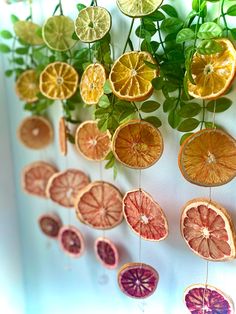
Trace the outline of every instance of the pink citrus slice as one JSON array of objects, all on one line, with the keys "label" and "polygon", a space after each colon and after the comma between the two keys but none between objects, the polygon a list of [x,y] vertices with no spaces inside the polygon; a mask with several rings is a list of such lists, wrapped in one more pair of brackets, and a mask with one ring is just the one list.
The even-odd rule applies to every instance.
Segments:
[{"label": "pink citrus slice", "polygon": [[42,232],[47,236],[53,238],[57,238],[59,233],[59,231],[62,226],[62,222],[58,214],[54,213],[46,213],[48,214],[44,214],[38,219],[39,226]]},{"label": "pink citrus slice", "polygon": [[83,254],[85,246],[83,237],[81,233],[76,227],[70,226],[65,226],[60,229],[59,234],[59,240],[62,250],[66,253],[72,257],[74,257],[78,258]]},{"label": "pink citrus slice", "polygon": [[98,259],[106,268],[113,269],[117,267],[118,263],[118,252],[116,247],[112,241],[106,238],[102,237],[99,237],[95,242],[95,252]]}]

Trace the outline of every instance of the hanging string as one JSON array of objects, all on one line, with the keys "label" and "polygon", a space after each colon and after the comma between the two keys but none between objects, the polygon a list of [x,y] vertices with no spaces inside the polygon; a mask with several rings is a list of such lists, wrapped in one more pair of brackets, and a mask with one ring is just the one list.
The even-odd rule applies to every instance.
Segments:
[{"label": "hanging string", "polygon": [[202,306],[203,314],[205,314],[205,298],[208,284],[209,268],[209,262],[207,259],[206,264],[206,275],[204,288],[203,297],[203,301]]},{"label": "hanging string", "polygon": [[140,32],[139,33],[140,37],[139,35],[138,46],[138,51],[142,50],[141,49],[141,40],[142,26],[142,20],[140,17]]},{"label": "hanging string", "polygon": [[139,221],[140,219],[139,226],[139,240],[138,257],[138,262],[141,263],[142,244],[142,240],[141,236],[142,230],[142,224],[141,207],[141,169],[139,169],[138,172],[138,182],[139,198],[139,215],[140,213]]},{"label": "hanging string", "polygon": [[215,125],[215,121],[216,107],[216,100],[214,100],[214,106],[212,120],[212,128],[216,129],[214,128],[216,128]]}]

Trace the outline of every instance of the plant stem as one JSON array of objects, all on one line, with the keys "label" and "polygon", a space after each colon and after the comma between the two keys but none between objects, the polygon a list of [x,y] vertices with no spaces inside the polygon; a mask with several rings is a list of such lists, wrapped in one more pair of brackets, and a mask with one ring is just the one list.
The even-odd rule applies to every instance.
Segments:
[{"label": "plant stem", "polygon": [[59,0],[59,1],[60,15],[64,15],[63,12],[63,10],[61,0]]},{"label": "plant stem", "polygon": [[13,63],[12,70],[15,71],[15,64],[14,60],[15,56],[15,50],[16,38],[14,35],[14,37],[11,50],[12,62]]},{"label": "plant stem", "polygon": [[134,22],[134,18],[132,18],[132,19],[129,31],[125,45],[123,51],[123,53],[125,53],[128,42],[130,38],[131,33],[133,28]]},{"label": "plant stem", "polygon": [[224,6],[225,0],[222,0],[221,5],[221,15],[222,15],[226,30],[226,35],[228,38],[228,32],[229,28],[228,27],[226,17],[225,19]]},{"label": "plant stem", "polygon": [[30,20],[32,21],[33,20],[33,16],[32,5],[32,0],[29,0],[29,4],[30,16]]},{"label": "plant stem", "polygon": [[160,29],[160,25],[158,21],[157,22],[157,28],[160,41],[161,46],[163,50],[164,54],[166,58],[167,60],[168,58],[165,48],[164,43],[162,37],[162,35]]},{"label": "plant stem", "polygon": [[197,36],[199,25],[201,16],[200,15],[201,11],[200,10],[201,1],[200,0],[198,1],[199,3],[199,7],[198,18],[195,30],[194,46],[194,48],[196,48]]},{"label": "plant stem", "polygon": [[202,109],[203,109],[202,114],[202,119],[200,127],[200,130],[202,130],[204,122],[205,122],[205,110],[206,112],[205,100],[203,100],[203,104]]},{"label": "plant stem", "polygon": [[139,109],[135,103],[136,102],[132,102],[132,103],[135,108],[137,113],[138,113],[140,120],[143,120],[142,116]]}]

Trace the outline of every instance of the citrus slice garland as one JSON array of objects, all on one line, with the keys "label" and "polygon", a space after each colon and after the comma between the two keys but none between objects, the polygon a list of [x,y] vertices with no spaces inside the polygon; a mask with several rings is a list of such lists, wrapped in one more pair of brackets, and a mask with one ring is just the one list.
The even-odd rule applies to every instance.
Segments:
[{"label": "citrus slice garland", "polygon": [[30,103],[34,102],[38,100],[37,94],[39,93],[39,87],[38,80],[36,74],[36,73],[32,68],[31,70],[27,70],[22,73],[18,78],[16,82],[16,93],[20,99],[28,103]]},{"label": "citrus slice garland", "polygon": [[138,169],[142,169],[147,168],[151,166],[158,161],[162,154],[163,150],[163,140],[160,131],[151,124],[145,121],[139,120],[132,120],[128,122],[119,126],[115,132],[113,136],[112,145],[112,149],[116,159],[125,165],[132,168]]},{"label": "citrus slice garland", "polygon": [[16,21],[18,22],[14,23],[14,30],[16,35],[23,41],[27,44],[30,45],[43,45],[44,43],[43,39],[36,33],[39,31],[40,31],[40,26],[36,24],[31,21]]},{"label": "citrus slice garland", "polygon": [[52,165],[48,163],[40,161],[32,163],[25,167],[22,173],[22,184],[23,188],[27,193],[41,197],[47,197],[46,194],[46,188],[48,181],[52,175],[54,175],[57,171],[57,169]]},{"label": "citrus slice garland", "polygon": [[121,223],[123,218],[122,205],[122,197],[119,190],[115,187],[107,182],[102,181],[99,181],[91,183],[80,192],[75,203],[76,212],[78,219],[95,229],[100,229],[104,230],[113,228]]},{"label": "citrus slice garland", "polygon": [[141,299],[142,298],[146,298],[152,295],[156,289],[159,280],[159,276],[157,272],[154,268],[149,265],[142,263],[128,263],[123,265],[118,274],[118,283],[120,288],[123,293],[130,297],[135,298]]},{"label": "citrus slice garland", "polygon": [[218,289],[212,286],[201,284],[197,284],[191,286],[187,288],[184,294],[184,298],[185,304],[191,314],[196,314],[210,313],[215,314],[234,314],[234,308],[232,300],[221,291]]},{"label": "citrus slice garland", "polygon": [[116,2],[118,7],[122,13],[126,15],[134,18],[137,17],[143,17],[148,15],[152,13],[157,9],[159,8],[163,1],[164,0],[117,0]]},{"label": "citrus slice garland", "polygon": [[53,16],[48,19],[47,20],[43,26],[42,31],[42,35],[45,42],[47,46],[53,50],[60,51],[66,51],[73,47],[77,41],[72,38],[72,36],[74,32],[74,23],[72,19],[68,17],[61,15],[59,16]]},{"label": "citrus slice garland", "polygon": [[53,130],[51,125],[48,120],[42,117],[38,116],[32,116],[24,119],[21,123],[18,129],[18,137],[23,145],[24,145],[28,148],[33,149],[40,149],[44,148],[49,145],[52,141],[53,137]]},{"label": "citrus slice garland", "polygon": [[75,22],[75,31],[79,39],[83,42],[89,43],[97,41],[103,38],[109,31],[111,27],[111,18],[110,14],[105,8],[97,6],[91,6],[86,8],[85,8],[80,11],[77,18]]},{"label": "citrus slice garland", "polygon": [[40,85],[39,85],[41,93],[46,97],[50,99],[57,100],[64,100],[69,98],[76,92],[78,84],[78,80],[79,78],[78,74],[74,68],[68,64],[63,62],[55,62],[50,64],[41,72],[40,77]]},{"label": "citrus slice garland", "polygon": [[191,250],[199,256],[210,261],[226,261],[235,258],[236,254],[236,236],[232,220],[226,209],[212,200],[201,198],[198,198],[188,201],[183,208],[181,218],[181,232],[184,239]]},{"label": "citrus slice garland", "polygon": [[66,156],[67,154],[67,128],[66,123],[64,117],[61,117],[59,121],[59,141],[60,151],[63,156]]},{"label": "citrus slice garland", "polygon": [[100,64],[98,63],[94,63],[96,64],[92,64],[88,65],[82,75],[80,83],[80,94],[82,99],[84,103],[90,105],[94,105],[98,103],[100,98],[103,94],[104,93],[103,88],[106,81],[106,75],[104,67]]},{"label": "citrus slice garland", "polygon": [[76,133],[75,137],[75,141],[76,149],[86,158],[90,160],[99,161],[104,160],[107,155],[111,149],[111,136],[109,131],[103,132],[99,130],[96,121],[85,121],[78,127]]},{"label": "citrus slice garland", "polygon": [[217,43],[221,45],[223,49],[221,52],[215,54],[209,55],[202,55],[196,52],[193,57],[191,69],[192,76],[196,84],[195,85],[188,81],[188,90],[189,94],[195,98],[208,99],[214,99],[218,98],[225,93],[232,83],[235,76],[236,70],[236,51],[233,45],[229,39],[216,39]]},{"label": "citrus slice garland", "polygon": [[181,147],[178,160],[180,170],[185,179],[194,184],[202,186],[219,186],[227,183],[235,177],[236,173],[236,140],[224,131],[217,129],[204,129],[192,135],[185,140]]},{"label": "citrus slice garland", "polygon": [[118,256],[118,252],[116,247],[112,241],[106,238],[102,237],[99,237],[95,242],[95,248],[94,246],[96,256],[98,259],[103,265],[104,266],[109,269],[113,269],[117,267],[119,258]]},{"label": "citrus slice garland", "polygon": [[89,179],[87,175],[83,172],[79,170],[75,169],[67,169],[67,170],[54,174],[50,179],[47,186],[47,194],[50,199],[56,203],[64,207],[69,208],[74,207],[74,202],[77,195],[80,190],[81,190],[89,184]]},{"label": "citrus slice garland", "polygon": [[163,240],[167,237],[168,233],[168,225],[167,220],[164,213],[158,203],[156,203],[150,195],[141,189],[131,191],[127,192],[123,199],[123,210],[124,216],[128,224],[134,232],[140,235],[143,239],[147,240],[158,241]]},{"label": "citrus slice garland", "polygon": [[127,52],[119,57],[115,62],[112,67],[109,77],[110,83],[114,94],[119,98],[123,100],[130,101],[143,101],[150,97],[153,91],[153,87],[151,82],[154,78],[158,76],[159,71],[148,66],[145,62],[146,61],[153,64],[156,64],[156,62],[152,57],[150,53],[142,51],[134,51],[130,52]]},{"label": "citrus slice garland", "polygon": [[84,252],[85,246],[83,237],[81,233],[76,227],[70,226],[65,226],[60,229],[58,237],[61,247],[64,252],[72,257],[79,258]]},{"label": "citrus slice garland", "polygon": [[55,213],[46,213],[48,214],[44,214],[38,219],[39,226],[42,232],[47,236],[53,238],[57,238],[59,233],[59,231],[62,226],[62,222],[59,216]]}]

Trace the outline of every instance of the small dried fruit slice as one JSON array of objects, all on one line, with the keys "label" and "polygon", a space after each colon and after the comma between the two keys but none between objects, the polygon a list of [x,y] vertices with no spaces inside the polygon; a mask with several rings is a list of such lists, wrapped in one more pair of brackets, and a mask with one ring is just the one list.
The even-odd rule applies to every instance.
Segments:
[{"label": "small dried fruit slice", "polygon": [[116,0],[117,4],[122,13],[131,17],[143,17],[149,15],[159,8],[163,1],[164,0]]},{"label": "small dried fruit slice", "polygon": [[23,188],[27,193],[38,196],[43,197],[47,197],[46,194],[46,187],[48,182],[52,175],[54,175],[57,171],[57,169],[52,165],[48,163],[40,161],[32,163],[24,168],[22,175],[22,184]]},{"label": "small dried fruit slice", "polygon": [[50,64],[41,72],[40,77],[40,85],[39,85],[41,93],[46,97],[50,99],[57,100],[64,100],[70,98],[76,91],[78,86],[78,82],[79,76],[75,69],[70,65],[66,63],[62,62],[55,62]]},{"label": "small dried fruit slice", "polygon": [[80,190],[81,190],[89,184],[89,179],[87,175],[83,172],[79,170],[75,169],[67,169],[67,170],[57,173],[51,177],[48,183],[47,190],[47,194],[49,198],[53,201],[64,207],[70,208],[74,207],[74,202],[77,195]]},{"label": "small dried fruit slice", "polygon": [[150,195],[141,189],[131,191],[127,192],[123,199],[123,208],[124,216],[128,224],[134,232],[140,235],[143,239],[148,240],[158,241],[163,240],[167,237],[168,233],[168,225],[166,217],[164,213],[158,203],[156,203]]},{"label": "small dried fruit slice", "polygon": [[106,81],[106,75],[104,67],[100,64],[98,63],[94,63],[96,64],[92,64],[88,65],[83,74],[81,78],[80,87],[80,93],[81,97],[84,102],[85,103],[89,105],[94,105],[98,103],[100,98],[103,94],[104,93],[103,88]]},{"label": "small dried fruit slice", "polygon": [[18,22],[14,23],[14,30],[16,35],[27,44],[32,45],[40,45],[44,44],[44,43],[43,39],[39,36],[37,32],[39,31],[41,27],[31,21],[16,21]]},{"label": "small dried fruit slice", "polygon": [[59,121],[59,141],[60,151],[63,156],[66,156],[67,154],[67,130],[66,123],[64,117],[61,117]]},{"label": "small dried fruit slice", "polygon": [[159,276],[157,272],[154,268],[149,265],[142,263],[126,263],[120,270],[118,274],[118,283],[120,288],[123,293],[130,297],[135,298],[146,298],[152,295],[156,289],[159,280]]},{"label": "small dried fruit slice", "polygon": [[57,238],[59,233],[59,231],[62,226],[62,222],[58,214],[54,213],[46,213],[48,214],[44,214],[38,219],[39,226],[42,232],[47,236],[53,238]]},{"label": "small dried fruit slice", "polygon": [[27,70],[22,73],[18,78],[16,82],[16,93],[20,99],[28,103],[34,102],[38,100],[37,94],[39,93],[39,87],[38,80],[36,74],[36,73],[32,68],[31,70]]},{"label": "small dried fruit slice", "polygon": [[83,237],[81,233],[76,227],[72,226],[65,226],[60,229],[60,230],[58,238],[62,249],[63,251],[72,257],[79,258],[83,253],[85,248],[84,241]]},{"label": "small dried fruit slice", "polygon": [[226,209],[212,200],[201,198],[197,198],[187,202],[183,208],[181,218],[181,233],[190,249],[199,256],[211,261],[226,261],[235,258],[236,252],[235,232],[233,222]]},{"label": "small dried fruit slice", "polygon": [[90,226],[96,229],[111,229],[120,224],[123,218],[122,205],[122,197],[120,192],[117,188],[107,182],[101,181],[90,183],[90,184],[78,194],[78,197],[75,203],[76,212],[79,219]]},{"label": "small dried fruit slice", "polygon": [[111,136],[109,131],[103,132],[99,130],[96,121],[84,121],[77,129],[75,139],[75,144],[78,151],[86,158],[90,160],[99,161],[104,160],[107,155],[111,149]]},{"label": "small dried fruit slice", "polygon": [[49,145],[52,141],[53,135],[53,130],[51,125],[48,120],[42,117],[38,116],[32,116],[24,119],[21,123],[18,129],[18,136],[22,144],[24,144],[27,148],[34,149],[40,149],[44,148]]},{"label": "small dried fruit slice", "polygon": [[201,284],[197,284],[191,286],[187,288],[184,294],[184,298],[185,304],[191,314],[206,314],[210,313],[215,314],[234,314],[234,308],[232,300],[221,291],[218,289],[212,286]]},{"label": "small dried fruit slice", "polygon": [[110,269],[113,269],[117,267],[118,263],[118,252],[116,247],[112,241],[106,238],[103,237],[99,237],[95,242],[95,252],[98,259],[104,266]]},{"label": "small dried fruit slice", "polygon": [[225,132],[219,129],[204,129],[192,135],[185,140],[181,147],[179,154],[179,167],[181,172],[185,179],[194,184],[202,186],[217,186],[225,184],[232,180],[236,174],[236,140]]},{"label": "small dried fruit slice", "polygon": [[160,131],[151,124],[145,121],[139,120],[133,120],[119,126],[115,132],[112,143],[113,151],[114,155],[120,162],[129,167],[137,169],[142,169],[147,168],[151,166],[158,161],[162,154],[163,150],[163,140]]}]

